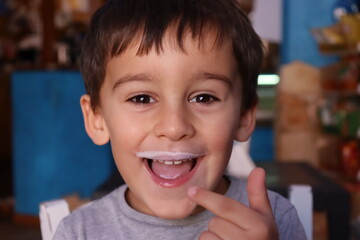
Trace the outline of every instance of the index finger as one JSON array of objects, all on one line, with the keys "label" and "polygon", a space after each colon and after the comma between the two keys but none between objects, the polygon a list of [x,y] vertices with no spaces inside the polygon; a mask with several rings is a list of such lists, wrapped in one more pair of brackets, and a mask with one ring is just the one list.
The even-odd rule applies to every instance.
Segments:
[{"label": "index finger", "polygon": [[257,221],[257,216],[255,216],[252,210],[243,204],[233,199],[227,197],[220,194],[216,193],[194,186],[188,189],[188,194],[189,198],[196,203],[201,206],[212,212],[216,215],[236,225],[245,229],[251,226],[252,222]]}]

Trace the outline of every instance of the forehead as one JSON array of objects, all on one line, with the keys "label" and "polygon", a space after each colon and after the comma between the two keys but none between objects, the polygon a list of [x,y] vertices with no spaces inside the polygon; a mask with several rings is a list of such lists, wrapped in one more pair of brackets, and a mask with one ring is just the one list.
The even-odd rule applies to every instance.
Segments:
[{"label": "forehead", "polygon": [[[143,49],[144,36],[140,35],[143,33],[137,33],[127,48],[117,55],[110,58],[108,64],[115,58],[141,57],[152,56],[152,60],[156,56],[160,57],[165,55],[168,57],[172,55],[176,58],[176,55],[181,55],[192,58],[196,58],[205,61],[219,57],[218,58],[226,62],[235,68],[237,64],[234,52],[233,51],[233,44],[231,39],[223,37],[220,38],[217,31],[210,29],[202,34],[194,36],[188,31],[182,34],[181,41],[176,33],[177,30],[173,28],[169,28],[164,35],[159,46],[154,45],[145,51]],[[122,68],[119,64],[118,67]]]},{"label": "forehead", "polygon": [[[194,39],[190,34],[184,38],[183,45],[181,50],[174,40],[172,34],[166,35],[163,41],[162,49],[158,52],[153,48],[145,54],[138,54],[139,43],[133,44],[121,54],[110,59],[106,67],[105,88],[114,88],[120,83],[122,87],[124,82],[137,82],[128,80],[153,79],[147,83],[154,81],[159,82],[168,82],[166,85],[174,83],[178,84],[183,83],[182,86],[189,86],[201,79],[215,79],[220,80],[234,87],[237,91],[241,89],[240,73],[239,73],[234,55],[231,41],[227,40],[220,43],[216,41],[215,36],[209,33],[201,40],[204,42],[199,42],[199,39]],[[168,81],[170,79],[175,81]]]},{"label": "forehead", "polygon": [[228,32],[221,29],[218,24],[204,23],[199,27],[183,26],[178,22],[181,20],[172,21],[161,34],[153,34],[145,28],[145,26],[140,27],[134,32],[125,37],[121,34],[114,34],[115,38],[110,41],[111,48],[109,59],[120,54],[130,48],[137,48],[137,55],[143,55],[154,49],[158,54],[163,50],[165,46],[182,52],[186,52],[185,46],[190,44],[195,45],[200,49],[203,48],[213,48],[221,46],[224,41],[228,42],[232,40]]},{"label": "forehead", "polygon": [[179,37],[177,26],[170,26],[167,30],[160,41],[157,41],[158,44],[147,45],[146,41],[146,37],[142,31],[138,31],[134,36],[131,42],[127,46],[127,48],[120,51],[116,55],[110,56],[109,60],[115,57],[126,55],[125,53],[131,52],[137,56],[146,56],[152,52],[161,55],[165,52],[180,53],[186,55],[195,52],[202,53],[202,55],[226,54],[230,60],[236,63],[236,59],[233,50],[233,42],[229,37],[223,36],[219,36],[220,32],[213,28],[208,27],[204,27],[201,34],[194,35],[188,29]]},{"label": "forehead", "polygon": [[[105,78],[100,93],[100,98],[112,93],[114,89],[118,89],[118,86],[123,86],[119,89],[130,89],[138,87],[151,87],[153,89],[163,90],[167,87],[176,85],[177,87],[171,89],[182,91],[194,88],[207,86],[208,80],[219,80],[227,85],[238,97],[241,96],[242,80],[233,51],[232,41],[225,39],[221,42],[216,41],[216,35],[210,32],[201,39],[191,37],[191,33],[183,37],[183,44],[181,50],[175,39],[173,34],[167,33],[163,40],[162,48],[158,51],[153,47],[147,53],[139,54],[138,51],[140,44],[140,40],[135,41],[125,50],[120,54],[110,59],[107,63],[105,69]],[[135,85],[141,82],[146,85]]]}]

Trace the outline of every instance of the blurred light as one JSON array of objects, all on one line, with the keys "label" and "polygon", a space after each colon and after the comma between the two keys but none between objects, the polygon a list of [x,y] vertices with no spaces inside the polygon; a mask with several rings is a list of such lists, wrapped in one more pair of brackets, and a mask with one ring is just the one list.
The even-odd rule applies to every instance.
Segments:
[{"label": "blurred light", "polygon": [[278,84],[280,80],[278,75],[274,74],[260,74],[258,77],[258,85],[276,85]]}]

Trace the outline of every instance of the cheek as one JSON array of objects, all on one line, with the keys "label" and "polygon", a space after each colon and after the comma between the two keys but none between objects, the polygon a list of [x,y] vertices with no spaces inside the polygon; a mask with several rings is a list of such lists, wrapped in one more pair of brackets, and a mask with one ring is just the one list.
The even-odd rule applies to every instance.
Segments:
[{"label": "cheek", "polygon": [[211,141],[210,145],[211,145],[212,152],[216,152],[218,154],[222,154],[227,153],[229,149],[231,149],[233,142],[233,138],[228,136],[230,134],[225,134],[224,132],[222,133],[216,134]]},{"label": "cheek", "polygon": [[132,155],[137,151],[140,144],[146,133],[146,126],[143,124],[138,124],[130,119],[125,117],[119,118],[114,118],[109,127],[110,136],[110,140],[114,157],[116,161],[120,157]]},{"label": "cheek", "polygon": [[237,125],[236,119],[232,116],[227,115],[229,117],[221,118],[217,119],[216,123],[211,126],[211,127],[204,130],[207,134],[206,138],[208,142],[209,147],[214,154],[219,158],[223,159],[222,163],[227,161],[226,160],[230,158],[231,153],[233,145],[233,141],[235,140]]},{"label": "cheek", "polygon": [[[135,172],[136,174],[141,169],[142,163],[141,161],[137,161],[135,154],[139,149],[142,137],[144,134],[140,124],[140,126],[133,125],[119,121],[112,129],[110,137],[110,140],[113,157],[116,165],[119,171],[126,182],[131,183]],[[125,126],[127,127],[120,127]]]},{"label": "cheek", "polygon": [[233,145],[233,140],[226,140],[218,139],[218,140],[213,142],[212,151],[215,156],[216,165],[221,168],[226,166],[227,165],[230,158]]},{"label": "cheek", "polygon": [[224,149],[224,146],[226,146],[232,143],[235,138],[236,134],[237,126],[238,123],[234,116],[230,115],[222,115],[222,117],[214,117],[212,123],[207,125],[204,124],[204,131],[207,136],[207,138],[211,141],[214,148],[217,149]]},{"label": "cheek", "polygon": [[110,121],[108,125],[109,127],[110,136],[112,141],[116,141],[120,140],[124,141],[128,140],[132,140],[134,137],[139,136],[139,134],[143,132],[146,126],[146,122],[144,121],[139,117],[135,117],[131,114],[127,112],[124,111],[123,113],[119,112],[118,113],[114,113],[109,119]]}]

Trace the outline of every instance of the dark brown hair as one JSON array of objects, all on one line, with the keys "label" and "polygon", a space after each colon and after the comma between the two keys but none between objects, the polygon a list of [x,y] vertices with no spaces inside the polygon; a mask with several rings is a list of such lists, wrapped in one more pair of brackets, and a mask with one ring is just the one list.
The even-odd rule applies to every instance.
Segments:
[{"label": "dark brown hair", "polygon": [[231,40],[233,45],[233,52],[236,59],[242,82],[242,104],[243,112],[257,104],[257,80],[263,57],[263,47],[260,39],[253,29],[250,22],[235,0],[108,0],[103,6],[96,11],[91,20],[88,33],[84,40],[82,52],[80,59],[80,68],[84,79],[86,91],[91,97],[92,108],[95,109],[99,103],[99,92],[104,80],[107,62],[113,57],[119,55],[136,41],[141,41],[138,51],[139,55],[147,54],[152,48],[158,52],[162,52],[162,41],[167,30],[171,27],[175,27],[174,36],[180,50],[184,51],[183,44],[184,35],[188,33],[201,44],[209,30],[215,30],[217,37],[217,43],[221,44],[222,40],[226,38]]}]

